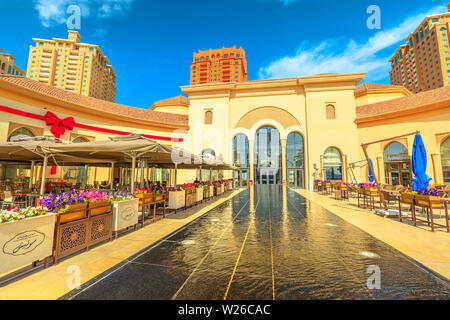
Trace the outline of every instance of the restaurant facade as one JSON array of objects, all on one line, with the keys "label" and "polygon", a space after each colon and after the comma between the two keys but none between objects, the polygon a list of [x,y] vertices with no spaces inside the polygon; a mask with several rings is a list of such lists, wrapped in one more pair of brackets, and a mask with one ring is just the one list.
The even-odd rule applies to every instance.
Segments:
[{"label": "restaurant facade", "polygon": [[[365,73],[348,74],[325,74],[295,78],[228,83],[206,84],[180,87],[187,98],[182,96],[154,103],[150,109],[136,108],[83,96],[21,77],[0,75],[0,142],[12,141],[19,136],[54,136],[62,140],[76,143],[107,140],[113,136],[123,136],[132,133],[144,136],[171,147],[178,147],[236,166],[239,171],[178,170],[177,183],[234,177],[245,187],[251,180],[256,184],[284,184],[297,188],[312,189],[314,179],[340,180],[350,182],[367,182],[368,170],[360,144],[381,140],[387,140],[368,147],[368,153],[374,164],[375,173],[383,184],[411,184],[411,160],[413,135],[401,138],[396,137],[419,131],[422,135],[428,152],[427,174],[433,178],[432,185],[450,185],[450,86],[414,95],[402,87],[371,84],[357,85],[364,79]],[[87,166],[83,167],[53,167],[48,169],[49,181],[70,181],[76,184],[92,185],[111,181],[111,169]],[[2,184],[27,185],[30,176],[34,177],[33,183],[38,183],[39,172],[31,173],[31,166],[20,164],[2,164],[0,168],[0,180]],[[145,179],[171,184],[175,182],[173,169],[153,168],[147,172]],[[113,177],[122,177],[127,169],[115,167]]]}]

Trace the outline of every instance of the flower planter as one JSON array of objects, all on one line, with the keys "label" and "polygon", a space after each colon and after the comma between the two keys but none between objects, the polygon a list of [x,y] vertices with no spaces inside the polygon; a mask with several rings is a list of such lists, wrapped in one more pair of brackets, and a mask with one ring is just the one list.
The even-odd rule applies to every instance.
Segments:
[{"label": "flower planter", "polygon": [[162,194],[154,194],[154,199],[153,199],[155,202],[162,201],[164,197],[164,195]]},{"label": "flower planter", "polygon": [[136,197],[137,198],[139,199],[139,205],[148,204],[153,202],[154,200],[154,195],[151,193],[140,193],[142,194],[137,194]]},{"label": "flower planter", "polygon": [[87,208],[88,204],[86,203],[82,203],[84,204],[80,204],[70,205],[68,210],[66,213],[60,214],[60,223],[65,223],[82,219],[87,218],[88,214],[87,212]]},{"label": "flower planter", "polygon": [[210,198],[210,187],[208,186],[203,186],[203,199],[205,200]]},{"label": "flower planter", "polygon": [[170,191],[169,194],[169,200],[168,209],[175,210],[179,209],[184,207],[185,205],[186,194],[185,191]]},{"label": "flower planter", "polygon": [[195,201],[198,202],[204,201],[203,200],[203,187],[200,187],[196,188],[196,197]]},{"label": "flower planter", "polygon": [[221,193],[222,195],[225,191],[225,187],[224,184],[221,184]]},{"label": "flower planter", "polygon": [[0,246],[3,250],[0,250],[0,274],[2,274],[44,259],[52,256],[56,214],[52,213],[46,215],[0,224]]},{"label": "flower planter", "polygon": [[110,211],[110,203],[109,199],[104,199],[106,200],[102,200],[91,202],[89,203],[88,207],[90,210],[91,217],[92,216],[94,216],[102,214],[107,212]]},{"label": "flower planter", "polygon": [[415,194],[409,193],[401,193],[401,202],[411,204],[413,204]]},{"label": "flower planter", "polygon": [[64,213],[58,213],[56,223],[53,257],[55,265],[58,259],[83,249],[88,250],[91,245],[107,240],[112,240],[112,204],[107,205],[108,211],[94,216],[88,215],[86,214],[84,218],[73,220],[66,217],[72,217],[78,208],[77,206],[72,206],[68,212]]},{"label": "flower planter", "polygon": [[432,201],[431,203],[431,207],[434,208],[441,208],[441,197],[439,196],[418,195],[417,195],[415,195],[416,203],[417,205],[430,208],[430,200]]},{"label": "flower planter", "polygon": [[210,185],[209,188],[209,196],[210,198],[215,196],[215,187],[212,185]]},{"label": "flower planter", "polygon": [[189,188],[184,191],[186,192],[185,199],[185,207],[190,207],[195,204],[196,200],[196,192],[195,188]]},{"label": "flower planter", "polygon": [[136,226],[138,223],[138,217],[139,199],[131,199],[133,200],[128,200],[116,202],[112,202],[113,204],[113,214],[112,231],[116,232],[132,226]]}]

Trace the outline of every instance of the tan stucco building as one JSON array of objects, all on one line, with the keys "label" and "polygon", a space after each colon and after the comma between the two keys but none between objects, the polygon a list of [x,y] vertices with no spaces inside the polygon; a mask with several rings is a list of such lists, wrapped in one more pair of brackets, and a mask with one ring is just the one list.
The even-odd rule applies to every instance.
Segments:
[{"label": "tan stucco building", "polygon": [[[364,77],[364,73],[346,74],[323,74],[305,77],[230,83],[207,84],[180,87],[186,95],[155,102],[149,109],[140,109],[80,95],[22,77],[0,75],[0,141],[6,141],[19,134],[37,136],[52,135],[43,118],[47,111],[53,112],[61,119],[73,117],[77,126],[66,131],[61,139],[74,142],[106,140],[111,136],[132,133],[147,135],[167,145],[179,146],[196,154],[208,155],[240,168],[234,175],[244,187],[250,182],[266,184],[285,184],[298,188],[312,188],[314,179],[323,179],[364,182],[368,180],[368,171],[361,148],[362,143],[388,139],[384,142],[371,145],[368,150],[377,176],[383,184],[410,184],[413,135],[400,139],[391,138],[420,130],[429,156],[427,172],[433,179],[432,184],[450,184],[450,86],[414,95],[403,87],[373,84],[358,85]],[[195,178],[210,179],[210,173],[203,170],[179,170],[177,183],[193,182]],[[89,182],[110,180],[109,169],[91,168],[88,174]],[[155,169],[148,178],[173,183],[174,170]],[[233,172],[213,172],[212,179],[232,177]],[[67,176],[68,168],[60,168],[54,179]],[[28,172],[14,168],[17,175]]]}]

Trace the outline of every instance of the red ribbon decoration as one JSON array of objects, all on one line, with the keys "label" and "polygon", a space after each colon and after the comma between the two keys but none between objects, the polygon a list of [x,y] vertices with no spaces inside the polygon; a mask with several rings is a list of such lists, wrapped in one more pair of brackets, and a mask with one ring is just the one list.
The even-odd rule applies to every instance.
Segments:
[{"label": "red ribbon decoration", "polygon": [[[39,120],[46,121],[46,117],[36,114],[16,109],[0,105],[0,112],[5,112],[25,117]],[[103,128],[94,126],[86,125],[78,123],[74,123],[74,127],[100,132],[112,134],[117,135],[130,135],[131,132],[120,131],[116,130]],[[177,138],[157,136],[153,135],[141,134],[141,136],[151,139],[175,142],[181,142],[185,139],[181,138]]]},{"label": "red ribbon decoration", "polygon": [[45,117],[45,121],[47,126],[52,126],[51,131],[52,134],[57,138],[58,138],[65,133],[66,129],[71,130],[73,130],[75,123],[73,117],[69,117],[64,119],[60,119],[53,113],[49,111],[49,112],[46,113]]}]

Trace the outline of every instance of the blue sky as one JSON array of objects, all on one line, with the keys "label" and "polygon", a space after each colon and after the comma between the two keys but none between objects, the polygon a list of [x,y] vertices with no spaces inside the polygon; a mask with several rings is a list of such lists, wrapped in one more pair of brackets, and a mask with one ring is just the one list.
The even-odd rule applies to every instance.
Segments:
[{"label": "blue sky", "polygon": [[[229,0],[225,1],[205,0],[173,0],[159,1],[137,0],[0,0],[0,28],[2,32],[0,47],[17,58],[17,64],[26,70],[29,46],[33,44],[32,38],[67,37],[66,10],[69,5],[76,4],[82,8],[81,30],[82,42],[98,44],[118,73],[116,102],[137,107],[147,108],[155,101],[182,94],[178,86],[189,85],[189,67],[193,52],[202,49],[241,46],[246,50],[249,80],[289,77],[332,72],[368,72],[365,82],[389,83],[389,59],[395,50],[418,25],[427,14],[446,12],[446,0],[404,0],[400,1],[360,0]],[[381,10],[381,30],[368,30],[366,22],[370,15],[365,12],[370,5],[378,5]]]}]

